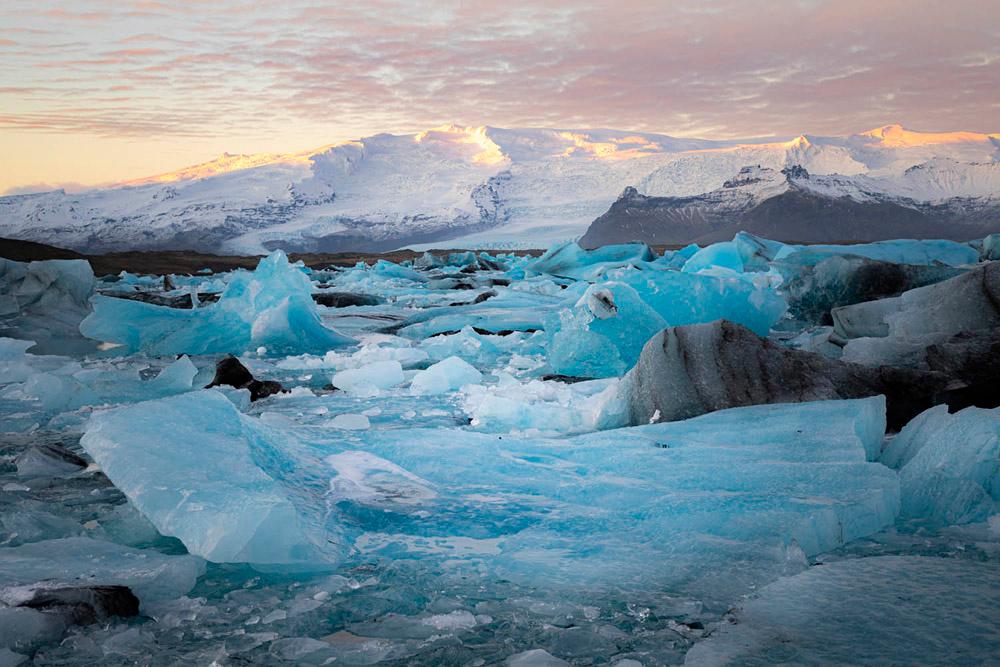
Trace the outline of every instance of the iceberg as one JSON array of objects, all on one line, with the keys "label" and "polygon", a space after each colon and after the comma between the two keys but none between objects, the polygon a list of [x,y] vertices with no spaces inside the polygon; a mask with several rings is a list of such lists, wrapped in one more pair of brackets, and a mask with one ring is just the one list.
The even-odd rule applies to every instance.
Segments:
[{"label": "iceberg", "polygon": [[[586,377],[606,377],[622,374],[636,363],[647,340],[665,327],[708,322],[722,318],[742,324],[759,335],[765,336],[786,310],[785,300],[771,287],[759,287],[741,276],[725,277],[703,273],[685,273],[674,271],[631,271],[614,272],[610,281],[594,284],[574,306],[546,316],[545,329],[548,336],[548,360],[553,372]],[[603,300],[594,297],[603,293],[604,310],[597,307]]]},{"label": "iceberg", "polygon": [[172,308],[112,297],[96,296],[92,299],[94,312],[80,323],[80,331],[89,338],[123,345],[131,352],[140,351],[151,355],[240,353],[261,347],[270,354],[320,353],[355,342],[322,324],[312,296],[312,283],[300,269],[290,264],[282,251],[276,251],[261,261],[254,273],[240,272],[229,283],[218,302],[189,310]]},{"label": "iceberg", "polygon": [[[94,414],[80,443],[110,479],[163,534],[179,538],[191,553],[214,562],[235,562],[320,568],[336,564],[343,557],[343,545],[336,526],[324,532],[297,513],[293,498],[309,493],[307,489],[287,485],[281,466],[281,437],[253,418],[243,417],[225,396],[213,390],[205,390]],[[321,506],[321,497],[308,502]]]},{"label": "iceberg", "polygon": [[897,473],[865,458],[881,442],[885,416],[881,398],[756,407],[718,412],[687,421],[597,432],[566,439],[508,437],[456,429],[359,430],[335,441],[308,429],[278,431],[238,412],[224,397],[212,391],[200,391],[93,415],[81,444],[115,483],[163,534],[179,537],[192,553],[213,561],[315,569],[341,562],[353,545],[416,558],[433,557],[412,540],[494,540],[490,553],[470,553],[470,568],[485,560],[496,573],[532,585],[666,585],[727,598],[749,581],[769,576],[808,555],[828,550],[891,524],[900,506]]},{"label": "iceberg", "polygon": [[936,525],[959,524],[983,521],[996,512],[1000,496],[1000,408],[986,409],[970,407],[950,415],[944,406],[936,406],[918,416],[889,442],[881,457],[882,463],[900,470],[902,507],[901,518],[922,519]]},{"label": "iceberg", "polygon": [[655,253],[645,244],[640,243],[603,246],[592,250],[585,250],[574,242],[567,242],[548,249],[541,257],[528,263],[524,268],[527,275],[545,274],[558,277],[589,281],[599,280],[610,269],[633,266],[640,266],[655,259]]},{"label": "iceberg", "polygon": [[81,338],[78,329],[80,323],[90,312],[89,300],[95,289],[95,277],[87,260],[52,260],[21,262],[0,258],[0,335],[35,341],[34,351],[47,354],[91,351],[94,346]]},{"label": "iceberg", "polygon": [[947,240],[919,240],[902,239],[868,243],[843,245],[818,244],[809,246],[785,245],[774,255],[774,260],[784,260],[797,255],[796,260],[801,263],[811,262],[816,263],[833,255],[850,255],[899,264],[929,266],[939,264],[956,267],[976,264],[979,260],[979,254],[976,249],[965,243]]}]

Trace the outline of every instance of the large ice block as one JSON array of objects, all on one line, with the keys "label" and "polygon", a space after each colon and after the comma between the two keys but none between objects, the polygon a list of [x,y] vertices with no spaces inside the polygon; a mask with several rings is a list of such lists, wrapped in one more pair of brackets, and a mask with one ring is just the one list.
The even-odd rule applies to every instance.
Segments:
[{"label": "large ice block", "polygon": [[763,406],[714,413],[687,421],[605,431],[564,439],[527,438],[477,433],[462,429],[373,429],[350,432],[309,428],[271,428],[238,412],[222,395],[204,390],[94,415],[81,442],[112,480],[162,533],[180,538],[191,552],[216,561],[319,568],[338,562],[351,547],[416,558],[435,557],[419,545],[424,540],[473,540],[491,544],[485,553],[473,548],[465,564],[485,563],[498,574],[522,581],[572,585],[661,584],[726,596],[789,566],[801,567],[801,555],[821,552],[891,524],[898,510],[898,474],[883,465],[866,462],[866,453],[881,441],[885,410],[880,399]]},{"label": "large ice block", "polygon": [[80,331],[86,336],[97,340],[122,344],[132,351],[141,351],[152,355],[239,353],[262,346],[270,354],[318,353],[355,342],[322,324],[311,296],[312,282],[298,267],[290,264],[282,251],[276,251],[261,261],[253,273],[240,272],[230,282],[218,302],[194,309],[177,309],[100,295],[93,298],[94,312],[80,324]]},{"label": "large ice block", "polygon": [[296,496],[308,503],[322,504],[322,498],[308,499],[309,488],[288,483],[282,464],[289,457],[281,435],[240,414],[225,396],[211,389],[94,414],[80,443],[112,481],[163,534],[179,538],[192,553],[217,562],[246,562],[270,565],[321,567],[340,561],[345,547],[335,526],[326,531],[309,522],[296,509]]},{"label": "large ice block", "polygon": [[950,415],[943,406],[938,406],[919,415],[890,441],[882,455],[882,463],[900,469],[902,504],[901,517],[923,519],[938,525],[983,521],[996,511],[1000,496],[1000,408],[986,409],[970,407]]},{"label": "large ice block", "polygon": [[603,246],[592,250],[585,250],[574,242],[567,242],[548,249],[541,257],[528,263],[524,268],[528,275],[545,274],[559,277],[590,281],[597,280],[610,269],[631,266],[638,266],[655,259],[655,255],[647,245],[639,243]]}]

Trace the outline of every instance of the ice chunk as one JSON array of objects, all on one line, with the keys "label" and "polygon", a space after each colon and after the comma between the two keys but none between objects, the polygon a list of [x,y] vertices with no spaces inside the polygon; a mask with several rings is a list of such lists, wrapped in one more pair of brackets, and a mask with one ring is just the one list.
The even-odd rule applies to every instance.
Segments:
[{"label": "ice chunk", "polygon": [[723,665],[852,665],[893,663],[902,665],[985,664],[994,662],[1000,646],[993,619],[1000,601],[1000,569],[994,564],[967,559],[908,556],[882,556],[827,563],[769,585],[735,612],[734,622],[725,623],[705,641],[695,645],[686,656],[685,665],[692,667]]},{"label": "ice chunk", "polygon": [[478,384],[482,379],[482,374],[472,366],[458,357],[451,356],[431,366],[425,370],[418,372],[411,382],[410,389],[411,394],[418,395],[440,394],[459,389],[465,385]]},{"label": "ice chunk", "polygon": [[379,361],[361,367],[344,370],[333,375],[331,382],[337,388],[358,396],[375,396],[382,390],[389,389],[405,381],[401,364],[395,360],[387,360]]},{"label": "ice chunk", "polygon": [[775,257],[785,247],[784,243],[770,240],[741,231],[737,233],[732,241],[740,255],[744,270],[751,271],[766,271],[770,263]]},{"label": "ice chunk", "polygon": [[[386,430],[368,437],[366,454],[375,455],[420,480],[416,483],[398,471],[382,484],[387,496],[407,498],[407,510],[397,504],[394,518],[382,511],[374,524],[366,523],[372,512],[363,498],[342,508],[379,534],[379,549],[398,557],[401,549],[418,558],[430,536],[501,539],[470,557],[490,562],[497,573],[528,585],[662,585],[706,595],[725,605],[751,585],[788,569],[804,567],[803,554],[817,554],[892,524],[899,508],[898,475],[883,465],[866,462],[866,453],[881,442],[884,414],[880,398],[795,405],[770,405],[717,412],[687,421],[613,430],[554,440],[493,436],[456,430]],[[436,491],[432,499],[410,490],[414,484]]]},{"label": "ice chunk", "polygon": [[280,446],[280,436],[265,431],[266,427],[251,418],[243,417],[223,395],[206,390],[94,414],[80,443],[114,483],[163,534],[178,537],[192,553],[217,562],[248,562],[260,564],[321,566],[339,561],[342,548],[329,543],[332,536],[319,531],[299,514],[290,497],[306,490],[285,488],[280,469],[263,470],[281,461],[272,448]]},{"label": "ice chunk", "polygon": [[335,428],[346,430],[364,430],[370,428],[371,424],[367,416],[362,414],[343,413],[338,415],[331,420],[330,425]]},{"label": "ice chunk", "polygon": [[48,354],[90,350],[94,345],[80,338],[78,326],[90,311],[89,299],[94,290],[95,278],[87,260],[49,260],[24,263],[0,258],[0,332],[13,337],[36,341],[35,351]]},{"label": "ice chunk", "polygon": [[1000,233],[994,233],[984,238],[982,242],[981,253],[981,259],[985,261],[1000,260]]},{"label": "ice chunk", "polygon": [[546,319],[545,328],[549,334],[548,363],[554,371],[561,374],[585,377],[605,377],[622,374],[635,362],[646,340],[667,325],[666,321],[644,301],[634,287],[618,282],[605,282],[590,287],[571,310],[567,309],[551,315]]},{"label": "ice chunk", "polygon": [[569,667],[570,663],[554,656],[542,649],[533,649],[509,656],[504,663],[508,667]]},{"label": "ice chunk", "polygon": [[617,379],[606,379],[571,383],[536,380],[521,382],[509,374],[500,372],[496,384],[467,386],[463,389],[462,406],[475,429],[492,432],[515,432],[532,431],[549,434],[570,434],[623,425],[620,412],[608,404],[617,399]]},{"label": "ice chunk", "polygon": [[163,600],[173,599],[185,594],[193,588],[198,577],[204,573],[205,565],[201,559],[187,555],[170,556],[148,549],[134,549],[115,544],[82,537],[62,538],[0,549],[0,593],[7,604],[16,604],[31,596],[34,590],[73,587],[85,581],[87,585],[127,585],[141,601],[142,605]]},{"label": "ice chunk", "polygon": [[140,350],[152,355],[238,353],[261,346],[270,354],[321,352],[352,343],[350,339],[323,325],[311,296],[312,285],[308,277],[297,267],[290,264],[282,251],[276,251],[261,261],[253,273],[240,272],[232,278],[218,302],[190,310],[169,308],[135,301],[99,296],[93,298],[94,312],[80,324],[80,332],[92,339],[122,344],[132,351]]},{"label": "ice chunk", "polygon": [[530,262],[524,267],[527,275],[544,274],[560,277],[592,281],[599,278],[610,269],[629,266],[636,266],[655,259],[655,255],[647,245],[639,243],[632,244],[608,245],[592,250],[585,250],[572,241],[552,247],[536,260]]},{"label": "ice chunk", "polygon": [[902,504],[901,516],[905,518],[922,518],[939,525],[982,521],[995,512],[1000,498],[1000,408],[986,410],[971,406],[952,415],[939,406],[919,415],[890,442],[882,456],[883,463],[900,469]]},{"label": "ice chunk", "polygon": [[960,275],[965,270],[941,265],[904,265],[848,255],[827,257],[816,263],[809,258],[804,261],[801,252],[774,264],[784,279],[780,289],[788,300],[790,313],[801,320],[812,323],[829,323],[831,308],[896,296],[904,291],[942,281]]},{"label": "ice chunk", "polygon": [[718,268],[730,270],[739,273],[744,272],[744,266],[741,249],[734,241],[716,243],[701,249],[688,259],[683,266],[682,271],[686,273],[694,273],[702,270]]},{"label": "ice chunk", "polygon": [[799,255],[798,261],[813,261],[817,263],[823,259],[835,255],[853,255],[897,264],[924,265],[944,264],[951,266],[975,265],[979,260],[978,252],[968,244],[946,240],[913,240],[901,239],[859,244],[841,245],[819,244],[806,246],[786,245],[776,253],[774,260],[783,260],[794,255]]}]

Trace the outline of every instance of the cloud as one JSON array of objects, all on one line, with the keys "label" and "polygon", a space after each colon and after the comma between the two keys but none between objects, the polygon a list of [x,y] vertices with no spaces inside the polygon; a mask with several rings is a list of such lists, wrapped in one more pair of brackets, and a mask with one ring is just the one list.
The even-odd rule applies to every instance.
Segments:
[{"label": "cloud", "polygon": [[89,185],[75,182],[59,182],[55,183],[34,183],[21,185],[8,188],[1,193],[4,195],[18,195],[44,193],[59,190],[63,190],[69,193],[81,192],[93,188],[93,184]]},{"label": "cloud", "polygon": [[[919,12],[902,0],[869,1],[687,0],[659,3],[646,0],[524,2],[371,0],[364,3],[316,3],[312,0],[267,3],[239,0],[170,3],[105,0],[9,0],[0,7],[0,21],[16,41],[6,40],[0,66],[0,131],[148,138],[231,137],[234,151],[252,150],[265,139],[310,135],[316,145],[377,132],[421,129],[450,121],[471,125],[623,128],[686,135],[710,132],[719,137],[843,133],[898,121],[918,129],[963,129],[996,132],[996,117],[982,113],[1000,103],[1000,62],[996,48],[1000,8],[985,0],[924,3]],[[128,97],[108,97],[108,91],[128,91]]]}]

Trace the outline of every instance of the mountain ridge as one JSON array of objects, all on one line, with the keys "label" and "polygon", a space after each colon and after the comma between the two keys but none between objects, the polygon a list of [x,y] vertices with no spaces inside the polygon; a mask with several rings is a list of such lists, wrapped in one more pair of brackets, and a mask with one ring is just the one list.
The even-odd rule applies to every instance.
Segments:
[{"label": "mountain ridge", "polygon": [[691,197],[710,194],[750,165],[775,171],[799,165],[812,176],[814,194],[872,204],[885,200],[903,206],[955,208],[956,200],[973,212],[1000,197],[1000,135],[967,132],[919,133],[894,124],[847,136],[800,135],[791,139],[712,140],[680,138],[657,133],[605,130],[513,129],[446,125],[412,134],[380,134],[299,153],[246,155],[234,154],[172,172],[130,180],[116,186],[75,193],[61,191],[0,197],[0,235],[92,251],[183,249],[235,254],[254,254],[280,247],[293,252],[380,251],[406,246],[537,247],[582,236],[593,222],[607,212],[627,185],[646,197]]}]

